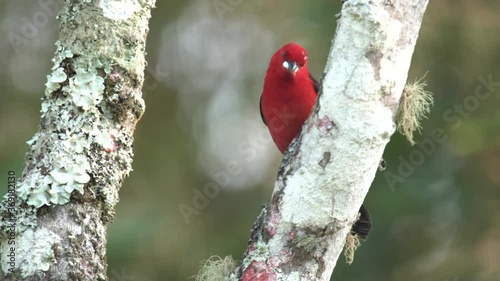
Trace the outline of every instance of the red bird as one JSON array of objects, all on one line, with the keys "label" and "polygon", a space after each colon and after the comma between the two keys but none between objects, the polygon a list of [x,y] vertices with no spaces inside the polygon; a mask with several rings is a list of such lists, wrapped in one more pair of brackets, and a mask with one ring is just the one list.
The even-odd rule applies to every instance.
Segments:
[{"label": "red bird", "polygon": [[[278,50],[272,57],[265,77],[262,95],[260,101],[260,109],[263,122],[267,125],[273,140],[283,155],[294,138],[300,134],[302,127],[309,115],[315,103],[320,84],[312,76],[309,72],[307,66],[307,54],[304,48],[296,43],[288,43]],[[370,216],[366,208],[362,205],[360,209],[360,218],[354,225],[352,229],[353,234],[357,234],[361,239],[366,240],[371,228],[371,221]]]}]

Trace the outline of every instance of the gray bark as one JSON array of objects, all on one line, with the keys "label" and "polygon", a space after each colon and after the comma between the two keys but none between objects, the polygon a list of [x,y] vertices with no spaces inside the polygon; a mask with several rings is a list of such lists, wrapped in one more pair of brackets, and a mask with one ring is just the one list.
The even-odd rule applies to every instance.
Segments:
[{"label": "gray bark", "polygon": [[134,129],[145,109],[141,91],[144,78],[146,36],[148,32],[148,23],[155,0],[124,1],[98,0],[92,1],[65,1],[61,8],[58,18],[60,22],[59,34],[51,72],[47,77],[46,90],[42,100],[40,129],[29,142],[29,149],[26,156],[26,166],[16,186],[12,184],[0,207],[1,266],[6,280],[107,280],[106,243],[107,226],[114,218],[119,189],[132,167],[132,146]]}]

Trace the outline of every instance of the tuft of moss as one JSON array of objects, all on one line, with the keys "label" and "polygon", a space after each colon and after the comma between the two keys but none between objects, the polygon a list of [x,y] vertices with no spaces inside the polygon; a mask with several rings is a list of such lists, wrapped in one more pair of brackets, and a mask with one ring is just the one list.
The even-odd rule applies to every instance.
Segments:
[{"label": "tuft of moss", "polygon": [[357,236],[357,234],[353,235],[352,233],[349,233],[346,238],[346,242],[344,246],[344,255],[346,259],[346,263],[350,265],[354,260],[355,252],[357,248],[362,244]]},{"label": "tuft of moss", "polygon": [[407,138],[411,145],[415,144],[413,137],[414,132],[416,131],[420,132],[421,128],[421,121],[430,111],[430,107],[433,103],[432,93],[425,90],[427,83],[423,80],[425,74],[422,78],[406,84],[403,91],[397,116],[397,123],[398,131]]},{"label": "tuft of moss", "polygon": [[217,256],[211,256],[210,258],[203,262],[203,264],[197,275],[192,277],[197,281],[216,281],[229,280],[230,275],[236,268],[236,264],[232,257],[228,256],[224,258]]}]

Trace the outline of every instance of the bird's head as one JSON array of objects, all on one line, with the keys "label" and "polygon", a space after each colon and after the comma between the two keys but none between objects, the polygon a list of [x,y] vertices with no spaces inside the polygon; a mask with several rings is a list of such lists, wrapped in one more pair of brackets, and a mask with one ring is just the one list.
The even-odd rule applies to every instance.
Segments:
[{"label": "bird's head", "polygon": [[294,77],[304,73],[308,76],[307,63],[307,54],[304,48],[300,45],[296,43],[288,43],[278,50],[274,55],[272,59],[272,66],[274,70],[288,77]]}]

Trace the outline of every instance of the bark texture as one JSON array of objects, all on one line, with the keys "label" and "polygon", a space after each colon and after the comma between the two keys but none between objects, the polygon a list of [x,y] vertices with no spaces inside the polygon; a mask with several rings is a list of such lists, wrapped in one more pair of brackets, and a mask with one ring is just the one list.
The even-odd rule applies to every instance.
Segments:
[{"label": "bark texture", "polygon": [[396,128],[395,119],[400,98],[406,81],[411,59],[428,0],[347,0],[343,5],[335,37],[329,54],[319,99],[300,136],[294,140],[283,159],[270,203],[265,206],[253,227],[247,249],[241,263],[232,275],[232,279],[245,280],[329,280],[345,242],[346,237],[357,218],[358,211],[374,178],[385,147]]},{"label": "bark texture", "polygon": [[16,186],[11,187],[0,208],[1,267],[6,280],[107,280],[106,241],[107,224],[114,220],[114,206],[118,201],[118,192],[124,179],[132,169],[132,149],[134,129],[145,109],[141,91],[144,79],[145,47],[149,19],[155,0],[119,0],[67,1],[62,5],[58,18],[60,22],[59,34],[51,72],[47,77],[46,90],[42,99],[40,129],[29,142],[29,149],[26,156],[26,166]]}]

